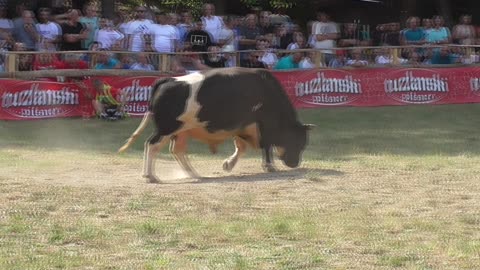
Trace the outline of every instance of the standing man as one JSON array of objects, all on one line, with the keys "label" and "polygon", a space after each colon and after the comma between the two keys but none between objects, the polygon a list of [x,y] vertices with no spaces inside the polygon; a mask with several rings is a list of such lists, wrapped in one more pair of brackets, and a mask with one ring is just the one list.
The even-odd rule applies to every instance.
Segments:
[{"label": "standing man", "polygon": [[81,17],[79,21],[88,29],[88,34],[86,38],[87,39],[82,40],[82,49],[87,50],[92,42],[94,41],[94,35],[99,28],[99,19],[97,15],[98,11],[96,6],[92,4],[89,4],[84,7],[85,16]]},{"label": "standing man", "polygon": [[185,11],[181,13],[181,23],[177,24],[177,28],[179,32],[179,36],[180,40],[179,41],[179,45],[183,48],[184,43],[187,33],[192,30],[195,26],[192,15],[190,11]]},{"label": "standing man", "polygon": [[330,16],[324,11],[319,11],[317,14],[317,21],[313,23],[312,27],[313,43],[313,47],[316,49],[320,49],[320,52],[324,54],[325,63],[329,63],[335,57],[335,53],[332,49],[336,46],[336,41],[339,37],[339,30],[336,24],[330,20]]},{"label": "standing man", "polygon": [[57,23],[50,21],[51,11],[49,8],[40,8],[39,11],[39,23],[36,24],[36,28],[39,35],[38,50],[43,51],[41,50],[48,51],[57,51],[57,45],[61,40],[62,33],[61,28]]},{"label": "standing man", "polygon": [[21,12],[21,17],[17,18],[13,21],[14,26],[13,31],[13,36],[16,42],[19,42],[24,44],[26,50],[31,51],[35,50],[36,46],[36,42],[38,38],[38,34],[35,27],[35,17],[33,11],[26,9]]},{"label": "standing man", "polygon": [[223,21],[221,17],[217,16],[215,16],[215,6],[212,4],[206,3],[208,4],[204,4],[203,9],[203,15],[201,18],[202,21],[204,26],[204,30],[210,33],[214,43],[218,43],[220,33],[223,27]]},{"label": "standing man", "polygon": [[208,47],[212,46],[212,39],[210,35],[207,31],[203,30],[203,25],[202,21],[200,21],[195,24],[195,28],[188,32],[186,36],[185,43],[185,50],[187,51],[200,52],[207,52],[208,48]]},{"label": "standing man", "polygon": [[[254,50],[256,46],[257,42],[257,37],[261,36],[261,30],[257,24],[257,16],[252,13],[245,16],[245,25],[240,28],[239,45],[239,50]],[[242,53],[241,55],[241,59],[244,60],[248,57],[248,54]]]},{"label": "standing man", "polygon": [[80,16],[80,11],[75,9],[71,9],[67,14],[67,22],[62,24],[61,28],[62,28],[63,41],[62,46],[62,51],[75,51],[82,50],[81,42],[87,38],[88,34],[88,30],[83,24],[79,22]]},{"label": "standing man", "polygon": [[129,51],[138,52],[146,50],[146,45],[150,45],[151,43],[150,31],[153,24],[153,21],[146,19],[147,8],[143,6],[140,6],[135,9],[135,13],[136,19],[130,22],[126,31],[127,39],[128,41],[127,46]]},{"label": "standing man", "polygon": [[176,45],[178,40],[178,33],[173,25],[168,24],[168,18],[166,13],[162,12],[157,12],[156,14],[157,24],[152,25],[150,30],[152,38],[152,47],[154,51],[158,52],[162,52],[166,53],[175,52]]}]

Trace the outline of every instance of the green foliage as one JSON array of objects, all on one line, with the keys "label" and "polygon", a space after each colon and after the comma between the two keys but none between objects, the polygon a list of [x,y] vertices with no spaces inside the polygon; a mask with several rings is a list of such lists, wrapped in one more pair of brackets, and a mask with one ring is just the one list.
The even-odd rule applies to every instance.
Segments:
[{"label": "green foliage", "polygon": [[289,9],[296,5],[297,4],[297,0],[241,0],[242,3],[248,7],[258,7],[256,6],[269,7],[274,9],[278,9],[282,8],[285,9]]},{"label": "green foliage", "polygon": [[184,10],[188,10],[192,12],[193,16],[197,18],[201,15],[201,11],[203,4],[211,2],[207,0],[124,0],[123,4],[129,8],[133,8],[139,5],[145,5],[150,7],[159,9],[163,10],[167,12],[178,12]]},{"label": "green foliage", "polygon": [[[202,6],[206,3],[210,3],[212,0],[123,0],[122,3],[128,9],[132,9],[140,5],[145,5],[150,7],[159,9],[163,10],[167,12],[178,12],[183,10],[187,10],[191,11],[193,16],[198,19],[201,15],[202,10]],[[240,2],[249,8],[256,7],[261,7],[268,10],[281,9],[290,9],[298,4],[298,0],[240,0]]]}]

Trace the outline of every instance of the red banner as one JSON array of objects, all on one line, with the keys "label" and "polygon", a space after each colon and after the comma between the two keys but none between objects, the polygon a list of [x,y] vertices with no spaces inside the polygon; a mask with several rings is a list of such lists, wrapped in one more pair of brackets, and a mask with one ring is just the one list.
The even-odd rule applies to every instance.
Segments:
[{"label": "red banner", "polygon": [[[417,68],[413,69],[393,68],[337,70],[331,69],[321,69],[280,72],[273,72],[284,87],[292,102],[296,108],[309,108],[335,106],[369,106],[433,104],[475,103],[480,102],[480,68],[472,67],[458,68]],[[71,83],[61,83],[38,81],[0,80],[0,120],[15,120],[81,116],[88,117],[93,115],[92,101],[86,98],[85,91],[92,91]],[[143,76],[145,77],[102,77],[103,81],[116,88],[126,95],[126,112],[133,116],[141,116],[146,112],[153,82],[160,77]],[[86,85],[91,86],[87,81]]]},{"label": "red banner", "polygon": [[137,77],[102,77],[103,81],[108,84],[120,90],[126,97],[125,112],[132,116],[142,116],[148,109],[148,104],[151,94],[152,89],[152,85],[155,81],[162,77],[146,76]]},{"label": "red banner", "polygon": [[409,69],[397,68],[365,69],[338,70],[326,69],[319,69],[304,71],[274,72],[274,74],[281,82],[296,108],[309,108],[331,106],[375,106],[398,105],[473,103],[480,102],[480,68],[467,67],[465,68],[413,68]]},{"label": "red banner", "polygon": [[87,100],[84,94],[76,84],[66,83],[60,83],[43,81],[0,80],[0,119],[5,120],[24,120],[53,118],[83,116],[91,116],[92,108],[92,103]]}]

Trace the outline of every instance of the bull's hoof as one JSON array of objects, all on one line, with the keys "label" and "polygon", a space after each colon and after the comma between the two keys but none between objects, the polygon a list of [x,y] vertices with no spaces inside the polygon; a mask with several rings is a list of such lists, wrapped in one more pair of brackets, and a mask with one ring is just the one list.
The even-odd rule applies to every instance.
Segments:
[{"label": "bull's hoof", "polygon": [[223,163],[223,170],[228,172],[232,171],[233,167],[234,168],[235,165],[236,164],[229,159],[226,159]]},{"label": "bull's hoof", "polygon": [[264,170],[264,171],[269,172],[273,172],[277,171],[275,167],[274,168],[273,164],[263,164],[262,166]]},{"label": "bull's hoof", "polygon": [[186,170],[184,171],[189,177],[193,179],[198,179],[202,177],[197,173],[197,172],[192,169],[190,170]]},{"label": "bull's hoof", "polygon": [[162,182],[155,176],[151,175],[145,175],[142,177],[146,178],[147,183],[158,183]]}]

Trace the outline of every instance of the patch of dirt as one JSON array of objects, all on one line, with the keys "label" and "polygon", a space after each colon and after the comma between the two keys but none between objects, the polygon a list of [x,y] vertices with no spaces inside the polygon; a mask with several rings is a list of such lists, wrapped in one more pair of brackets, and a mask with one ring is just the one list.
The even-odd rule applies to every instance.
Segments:
[{"label": "patch of dirt", "polygon": [[[106,153],[93,155],[79,152],[41,151],[17,149],[8,149],[7,152],[15,154],[16,159],[6,166],[0,165],[1,174],[1,180],[23,181],[35,184],[60,185],[82,187],[98,187],[96,188],[155,186],[155,184],[148,184],[142,176],[143,161],[141,156],[124,156],[113,153]],[[212,184],[266,182],[298,180],[304,179],[309,170],[304,168],[290,169],[285,167],[278,161],[276,165],[279,171],[274,173],[266,173],[262,171],[260,158],[241,159],[232,172],[225,172],[222,168],[223,158],[203,160],[198,157],[191,159],[192,165],[203,178],[197,179],[189,178],[180,168],[176,161],[168,155],[161,155],[156,162],[156,173],[163,183],[158,186],[194,184]]]}]

